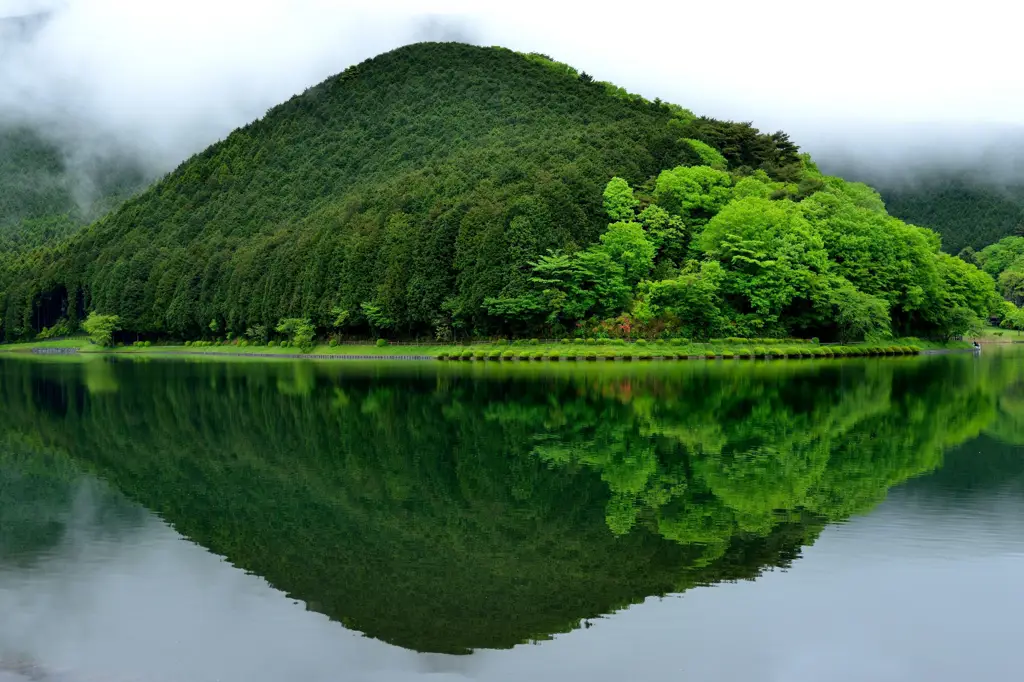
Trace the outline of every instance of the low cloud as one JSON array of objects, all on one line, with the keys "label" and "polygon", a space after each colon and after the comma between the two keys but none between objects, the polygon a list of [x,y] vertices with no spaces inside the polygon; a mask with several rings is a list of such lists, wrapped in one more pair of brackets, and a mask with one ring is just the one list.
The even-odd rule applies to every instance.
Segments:
[{"label": "low cloud", "polygon": [[977,0],[969,9],[917,8],[866,0],[853,12],[800,0],[772,5],[743,1],[732,5],[676,3],[600,12],[583,3],[524,2],[493,6],[467,2],[335,2],[331,0],[175,0],[0,0],[0,72],[0,121],[28,124],[60,144],[77,166],[87,168],[93,159],[127,155],[157,175],[291,96],[353,64],[404,44],[425,40],[453,40],[542,52],[649,97],[676,102],[701,114],[750,121],[766,130],[784,129],[815,156],[871,165],[876,172],[983,164],[1024,176],[1008,156],[1006,140],[1022,141],[1016,126],[1024,121],[1024,89],[1017,87],[1015,20],[1000,1]]}]

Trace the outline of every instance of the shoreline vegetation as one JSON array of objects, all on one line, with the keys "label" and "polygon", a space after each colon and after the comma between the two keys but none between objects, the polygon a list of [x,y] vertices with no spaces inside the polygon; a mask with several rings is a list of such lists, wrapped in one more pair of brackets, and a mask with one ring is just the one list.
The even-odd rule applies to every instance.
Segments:
[{"label": "shoreline vegetation", "polygon": [[243,357],[266,359],[312,360],[434,360],[467,362],[620,361],[624,362],[662,360],[769,360],[920,355],[973,350],[973,344],[968,341],[935,342],[916,339],[898,339],[872,344],[820,344],[813,340],[795,339],[726,339],[707,342],[691,342],[684,339],[628,342],[620,340],[581,339],[554,341],[525,340],[480,342],[462,345],[450,344],[368,344],[317,345],[303,349],[290,346],[249,345],[227,342],[207,342],[151,345],[141,342],[134,345],[103,346],[92,343],[87,337],[0,345],[0,355],[119,355],[177,357]]}]

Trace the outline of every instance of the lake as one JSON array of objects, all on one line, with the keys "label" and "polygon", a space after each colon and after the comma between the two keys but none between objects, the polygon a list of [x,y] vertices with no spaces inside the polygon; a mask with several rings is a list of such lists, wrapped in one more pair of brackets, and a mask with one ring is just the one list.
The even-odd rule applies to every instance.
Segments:
[{"label": "lake", "polygon": [[245,361],[102,358],[0,358],[0,682],[252,682],[353,680],[608,681],[656,679],[816,682],[1009,680],[1020,674],[1024,571],[1024,352],[986,348],[984,353],[905,358],[517,366],[480,364]]}]

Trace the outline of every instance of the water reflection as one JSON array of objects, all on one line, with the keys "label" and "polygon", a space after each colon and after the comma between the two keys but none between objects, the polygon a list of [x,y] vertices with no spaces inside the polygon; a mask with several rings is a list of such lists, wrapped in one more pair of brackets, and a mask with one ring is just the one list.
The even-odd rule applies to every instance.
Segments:
[{"label": "water reflection", "polygon": [[[827,525],[873,509],[893,486],[940,467],[945,450],[983,434],[1014,439],[1024,368],[1016,355],[869,361],[524,369],[351,365],[0,361],[0,429],[5,435],[0,451],[0,609],[36,620],[0,630],[0,643],[14,651],[33,651],[41,641],[65,642],[74,652],[47,652],[49,666],[71,661],[92,671],[116,655],[103,642],[131,642],[120,670],[162,670],[168,679],[217,679],[219,664],[226,679],[327,679],[339,665],[386,676],[397,669],[471,674],[484,658],[418,657],[347,635],[339,646],[337,623],[408,650],[453,654],[543,640],[656,595],[686,592],[696,586],[757,577],[767,569],[789,566]],[[308,660],[300,671],[270,669],[251,649],[287,651],[274,661]],[[175,642],[204,654],[205,670],[170,656]],[[47,604],[60,604],[70,617],[55,618]],[[159,514],[159,521],[123,495]],[[166,658],[168,668],[145,665]]]}]

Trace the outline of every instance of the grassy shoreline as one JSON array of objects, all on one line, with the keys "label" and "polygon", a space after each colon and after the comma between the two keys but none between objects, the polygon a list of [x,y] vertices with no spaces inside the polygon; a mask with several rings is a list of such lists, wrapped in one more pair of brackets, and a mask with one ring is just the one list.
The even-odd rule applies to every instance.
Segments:
[{"label": "grassy shoreline", "polygon": [[319,345],[305,353],[293,347],[245,346],[231,344],[203,346],[172,344],[143,347],[127,346],[108,348],[97,346],[82,338],[0,345],[0,354],[58,355],[63,354],[102,355],[242,357],[317,360],[366,359],[477,361],[618,361],[728,359],[798,359],[929,354],[972,350],[971,342],[930,342],[913,339],[895,340],[882,344],[820,345],[804,341],[784,340],[758,340],[754,342],[688,343],[651,342],[537,343],[525,341],[506,343],[481,343],[461,345]]}]

